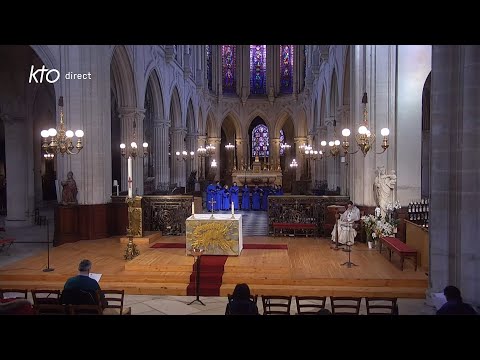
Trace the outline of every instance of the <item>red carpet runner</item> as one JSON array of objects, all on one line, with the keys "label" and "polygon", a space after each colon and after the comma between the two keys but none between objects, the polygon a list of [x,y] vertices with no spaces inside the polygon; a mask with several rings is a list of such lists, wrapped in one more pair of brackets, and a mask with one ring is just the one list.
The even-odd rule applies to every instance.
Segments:
[{"label": "red carpet runner", "polygon": [[[222,284],[222,279],[224,271],[224,266],[227,260],[228,256],[212,255],[201,256],[200,267],[200,282],[199,296],[220,296],[220,288]],[[244,244],[242,249],[282,249],[287,250],[288,248],[286,244]],[[196,269],[194,263],[192,273],[190,276],[190,282],[187,288],[187,296],[195,296],[196,284]],[[186,248],[186,243],[156,243],[150,247],[153,248]]]},{"label": "red carpet runner", "polygon": [[[220,288],[222,284],[222,279],[224,271],[224,266],[228,257],[229,256],[209,255],[201,256],[200,265],[200,282],[199,296],[220,296]],[[194,263],[193,267],[193,271],[190,277],[190,282],[187,288],[187,296],[196,296],[195,288],[196,284],[195,282],[196,278],[196,267]]]}]

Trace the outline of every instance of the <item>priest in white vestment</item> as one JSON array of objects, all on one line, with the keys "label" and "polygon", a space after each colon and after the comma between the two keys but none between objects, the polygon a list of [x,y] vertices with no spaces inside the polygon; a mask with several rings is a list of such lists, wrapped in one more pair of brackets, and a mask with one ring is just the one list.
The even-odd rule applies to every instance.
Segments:
[{"label": "priest in white vestment", "polygon": [[360,212],[358,208],[354,206],[352,201],[349,201],[347,210],[341,214],[340,218],[333,228],[332,235],[332,241],[335,242],[335,238],[337,223],[338,225],[338,243],[343,245],[348,242],[353,246],[354,239],[357,234],[356,230],[353,227],[354,222],[360,220]]}]

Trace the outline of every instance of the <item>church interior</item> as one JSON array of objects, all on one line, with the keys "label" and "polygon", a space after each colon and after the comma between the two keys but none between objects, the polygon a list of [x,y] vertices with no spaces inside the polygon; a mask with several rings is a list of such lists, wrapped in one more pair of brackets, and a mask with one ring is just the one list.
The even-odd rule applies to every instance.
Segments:
[{"label": "church interior", "polygon": [[46,289],[59,298],[67,279],[77,274],[81,259],[92,260],[91,273],[102,275],[98,283],[103,290],[117,292],[133,314],[222,314],[237,284],[247,283],[261,312],[267,315],[276,297],[283,298],[281,308],[292,314],[302,312],[301,301],[339,312],[334,303],[348,297],[354,313],[371,314],[370,302],[377,298],[392,301],[391,309],[403,314],[434,313],[446,285],[457,286],[465,302],[480,307],[480,245],[478,240],[480,217],[475,205],[480,202],[480,125],[480,46],[468,45],[0,45],[0,300],[19,290],[38,312],[42,304],[37,290]]}]

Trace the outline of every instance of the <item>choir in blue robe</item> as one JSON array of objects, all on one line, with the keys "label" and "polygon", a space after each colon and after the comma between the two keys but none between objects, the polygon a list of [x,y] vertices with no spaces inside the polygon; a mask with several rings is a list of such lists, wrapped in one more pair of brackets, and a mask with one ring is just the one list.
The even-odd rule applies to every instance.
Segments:
[{"label": "choir in blue robe", "polygon": [[223,203],[222,210],[230,210],[231,201],[230,196],[230,191],[229,191],[227,186],[225,186],[222,196],[223,196]]},{"label": "choir in blue robe", "polygon": [[212,197],[216,202],[215,195],[216,186],[212,183],[211,183],[207,186],[206,193],[206,207],[208,211],[212,211],[212,206],[211,201]]},{"label": "choir in blue robe", "polygon": [[236,184],[236,181],[233,186],[230,189],[231,202],[235,203],[234,204],[234,209],[237,210],[239,209],[239,200],[238,198],[239,188]]},{"label": "choir in blue robe", "polygon": [[223,209],[223,188],[220,184],[220,182],[217,182],[216,185],[216,191],[215,196],[216,204],[214,205],[214,209],[218,211]]},{"label": "choir in blue robe", "polygon": [[250,210],[250,193],[249,188],[246,184],[242,190],[243,191],[242,198],[242,207],[241,205],[242,210]]},{"label": "choir in blue robe", "polygon": [[252,210],[260,210],[261,208],[261,198],[263,194],[263,191],[257,186],[254,187],[252,198]]},{"label": "choir in blue robe", "polygon": [[270,194],[270,190],[272,189],[268,186],[265,186],[263,190],[263,194],[261,208],[262,210],[267,211],[268,209],[268,197]]}]

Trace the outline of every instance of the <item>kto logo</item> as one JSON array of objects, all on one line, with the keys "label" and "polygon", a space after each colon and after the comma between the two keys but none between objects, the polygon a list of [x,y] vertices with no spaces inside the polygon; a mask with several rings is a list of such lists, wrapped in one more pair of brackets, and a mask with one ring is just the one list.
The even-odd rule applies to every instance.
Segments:
[{"label": "kto logo", "polygon": [[[34,67],[32,64],[29,79],[29,83],[32,83],[32,78],[35,83],[42,83],[45,76],[45,80],[49,83],[54,83],[58,80],[60,76],[60,72],[58,70],[54,69],[50,69],[50,70],[43,65],[42,68],[38,69],[34,72]],[[36,77],[39,76],[39,78]]]}]

